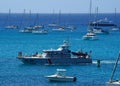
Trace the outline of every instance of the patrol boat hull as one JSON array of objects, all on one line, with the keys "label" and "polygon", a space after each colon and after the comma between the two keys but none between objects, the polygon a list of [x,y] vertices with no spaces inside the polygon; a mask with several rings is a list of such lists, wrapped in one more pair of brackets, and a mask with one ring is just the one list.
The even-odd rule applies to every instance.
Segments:
[{"label": "patrol boat hull", "polygon": [[51,59],[41,58],[19,58],[23,63],[28,64],[35,64],[48,65],[68,65],[75,64],[88,63],[92,63],[92,59],[88,58],[87,59],[85,58],[55,58]]}]

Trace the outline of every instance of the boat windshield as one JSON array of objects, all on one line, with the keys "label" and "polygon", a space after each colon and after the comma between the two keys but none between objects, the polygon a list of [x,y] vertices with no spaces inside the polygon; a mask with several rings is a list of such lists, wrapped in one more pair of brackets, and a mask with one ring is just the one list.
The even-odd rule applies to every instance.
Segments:
[{"label": "boat windshield", "polygon": [[60,76],[65,76],[66,74],[66,70],[64,69],[57,69],[57,70],[56,74]]}]

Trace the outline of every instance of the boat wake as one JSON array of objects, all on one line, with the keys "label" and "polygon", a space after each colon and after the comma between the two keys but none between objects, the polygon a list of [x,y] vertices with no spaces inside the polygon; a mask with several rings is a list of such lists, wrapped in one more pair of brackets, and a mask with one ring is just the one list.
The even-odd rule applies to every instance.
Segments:
[{"label": "boat wake", "polygon": [[[115,60],[101,60],[101,64],[115,64]],[[93,64],[97,64],[97,60],[93,60]],[[120,61],[117,63],[120,64]]]}]

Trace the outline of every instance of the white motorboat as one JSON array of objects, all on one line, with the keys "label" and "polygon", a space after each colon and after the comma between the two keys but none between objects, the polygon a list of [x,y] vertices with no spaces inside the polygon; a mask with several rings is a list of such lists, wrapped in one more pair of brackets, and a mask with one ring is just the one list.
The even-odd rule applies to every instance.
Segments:
[{"label": "white motorboat", "polygon": [[97,40],[98,38],[94,32],[92,31],[88,31],[88,33],[87,34],[83,36],[83,40]]},{"label": "white motorboat", "polygon": [[7,29],[17,29],[19,27],[15,25],[10,25],[5,27]]},{"label": "white motorboat", "polygon": [[44,27],[45,26],[36,25],[32,27],[35,29],[39,29]]},{"label": "white motorboat", "polygon": [[48,27],[58,27],[60,25],[53,23],[49,24],[48,23]]},{"label": "white motorboat", "polygon": [[32,33],[37,34],[47,34],[49,32],[46,30],[34,30],[36,31],[32,31]]},{"label": "white motorboat", "polygon": [[58,27],[60,28],[52,29],[52,31],[54,31],[64,32],[66,30],[62,27]]},{"label": "white motorboat", "polygon": [[118,57],[114,66],[114,68],[110,79],[109,82],[106,83],[106,86],[120,86],[120,80],[113,80],[114,74],[115,74],[118,63],[120,56],[120,52],[118,56]]},{"label": "white motorboat", "polygon": [[102,28],[94,27],[93,32],[97,34],[109,34],[109,31],[107,30],[103,30]]},{"label": "white motorboat", "polygon": [[76,77],[68,76],[66,76],[66,70],[64,69],[57,69],[57,71],[54,75],[44,76],[47,78],[51,81],[59,81],[63,82],[64,80],[64,82],[71,81],[76,81]]},{"label": "white motorboat", "polygon": [[31,27],[27,27],[23,29],[18,32],[25,33],[32,33],[33,30],[36,30]]},{"label": "white motorboat", "polygon": [[76,29],[76,27],[72,25],[70,25],[66,27],[67,29],[72,30]]}]

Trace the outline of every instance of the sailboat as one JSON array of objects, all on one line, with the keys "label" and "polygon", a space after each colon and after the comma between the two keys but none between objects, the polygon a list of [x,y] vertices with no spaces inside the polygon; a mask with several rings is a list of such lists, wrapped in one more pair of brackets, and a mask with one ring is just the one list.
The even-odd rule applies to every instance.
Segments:
[{"label": "sailboat", "polygon": [[8,29],[17,29],[18,27],[19,26],[13,25],[10,24],[11,20],[11,9],[9,9],[9,12],[7,20],[8,24],[5,28]]},{"label": "sailboat", "polygon": [[[33,30],[35,29],[30,25],[21,30],[19,32],[21,32],[21,33],[32,33]],[[29,15],[29,19],[31,18],[31,9],[29,13],[30,13],[30,15]],[[25,11],[24,11],[24,14],[25,14]],[[29,23],[31,23],[29,22]],[[30,21],[30,20],[29,20]]]},{"label": "sailboat", "polygon": [[[116,24],[112,29],[112,31],[120,31],[120,29]],[[115,20],[117,24],[116,12],[116,7],[115,9]]]},{"label": "sailboat", "polygon": [[33,28],[36,29],[40,29],[45,27],[43,25],[39,25],[39,21],[38,23],[39,19],[39,14],[37,12],[36,17],[34,23],[34,24]]},{"label": "sailboat", "polygon": [[120,52],[118,56],[118,57],[114,66],[114,68],[111,76],[109,82],[106,83],[107,86],[120,86],[120,80],[113,80],[114,74],[115,74],[118,63],[118,62],[120,58]]},{"label": "sailboat", "polygon": [[[109,34],[109,31],[104,29],[103,27],[99,26],[99,24],[95,24],[98,18],[98,6],[95,11],[95,20],[94,21],[90,23],[90,26],[93,26],[93,32],[97,34]],[[94,25],[91,25],[92,23]]]},{"label": "sailboat", "polygon": [[53,31],[57,31],[61,32],[65,31],[65,28],[64,27],[60,25],[60,23],[61,11],[59,11],[58,20],[58,25],[56,27],[51,30]]},{"label": "sailboat", "polygon": [[94,32],[93,31],[93,27],[90,26],[91,11],[92,1],[93,0],[90,0],[90,13],[89,18],[88,31],[82,38],[84,40],[97,40],[98,38]]},{"label": "sailboat", "polygon": [[[58,27],[58,24],[54,22],[56,21],[52,21],[52,23],[48,24],[48,27],[53,28]],[[52,15],[53,18],[50,20],[55,20],[55,16],[54,9]]]},{"label": "sailboat", "polygon": [[[73,25],[71,24],[67,24],[69,23],[67,22],[65,28],[67,30],[68,30],[72,31],[76,29],[77,28]],[[67,21],[71,21],[69,19],[71,18],[71,14],[68,15],[68,20]]]},{"label": "sailboat", "polygon": [[38,23],[39,19],[39,15],[37,13],[36,16],[33,28],[34,30],[33,29],[32,33],[37,34],[47,34],[48,32],[49,31],[44,29],[44,25],[39,25],[39,21]]},{"label": "sailboat", "polygon": [[98,6],[96,9],[96,14],[95,12],[96,16],[95,21],[90,22],[90,26],[94,26],[105,27],[109,27],[116,26],[116,24],[115,24],[111,21],[107,19],[109,18],[106,17],[102,19],[98,19]]}]

